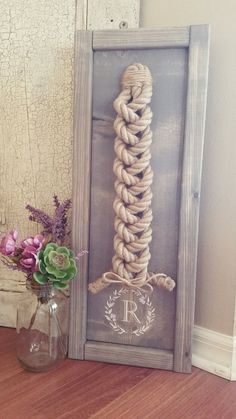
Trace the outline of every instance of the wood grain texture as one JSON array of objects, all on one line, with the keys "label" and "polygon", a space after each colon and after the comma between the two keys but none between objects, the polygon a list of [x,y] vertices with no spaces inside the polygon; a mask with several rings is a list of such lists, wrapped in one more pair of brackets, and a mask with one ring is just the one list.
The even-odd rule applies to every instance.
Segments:
[{"label": "wood grain texture", "polygon": [[66,360],[56,370],[46,373],[31,373],[23,370],[16,360],[15,355],[15,331],[11,329],[0,328],[0,380],[1,390],[0,395],[1,411],[0,415],[1,419],[84,419],[92,418],[103,419],[117,419],[121,418],[138,419],[148,418],[179,419],[235,419],[236,415],[236,382],[229,382],[223,379],[194,368],[192,375],[185,375],[167,371],[163,371],[146,368],[132,367],[84,361]]},{"label": "wood grain texture", "polygon": [[191,26],[190,36],[189,59],[189,68],[188,85],[184,149],[180,216],[180,223],[178,277],[176,319],[175,349],[174,360],[174,369],[177,371],[191,371],[191,349],[194,312],[195,291],[197,256],[198,229],[202,164],[205,124],[207,84],[209,53],[209,25]]},{"label": "wood grain texture", "polygon": [[[114,177],[112,169],[114,158],[114,144],[115,134],[113,126],[115,115],[112,103],[120,90],[120,79],[125,68],[132,62],[144,62],[150,69],[153,80],[153,94],[151,104],[153,114],[152,123],[153,140],[151,147],[152,158],[151,164],[154,175],[152,186],[153,195],[152,204],[153,221],[152,226],[152,240],[150,244],[151,258],[149,262],[149,272],[165,272],[173,278],[177,278],[177,269],[178,257],[177,253],[179,220],[180,188],[182,168],[183,136],[185,120],[188,54],[185,48],[171,49],[171,59],[169,49],[114,51],[96,51],[94,55],[93,100],[91,179],[91,188],[89,266],[88,282],[92,282],[110,269],[113,255],[114,221],[114,211],[112,206],[114,199]],[[104,307],[111,294],[117,287],[111,286],[96,295],[88,294],[88,315],[87,336],[88,340],[102,341],[171,350],[174,346],[175,304],[175,291],[171,293],[155,287],[151,297],[152,304],[156,307],[156,319],[150,331],[139,337],[129,333],[120,335],[114,332],[104,318]],[[115,312],[122,316],[124,309],[122,298],[115,305]],[[143,315],[142,307],[139,303],[137,314],[140,319]]]},{"label": "wood grain texture", "polygon": [[177,28],[172,28],[152,29],[124,30],[120,31],[110,30],[100,30],[94,32],[93,43],[93,47],[95,51],[98,50],[130,49],[135,48],[135,49],[156,48],[169,48],[188,47],[189,43],[189,27],[181,27]]},{"label": "wood grain texture", "polygon": [[[139,419],[146,418],[155,419],[159,418],[166,419],[187,419],[191,418],[202,419],[211,419],[215,418],[222,419],[234,419],[236,414],[236,403],[233,394],[233,388],[229,389],[228,398],[229,404],[226,403],[226,398],[227,386],[222,379],[213,380],[211,376],[204,372],[194,369],[193,374],[182,376],[169,372],[159,372],[152,374],[140,383],[116,400],[112,402],[100,411],[90,417],[95,418],[131,418]],[[215,405],[212,401],[215,400]]]},{"label": "wood grain texture", "polygon": [[[76,41],[77,49],[79,52],[76,57],[75,88],[75,97],[74,110],[76,117],[75,119],[74,130],[76,141],[74,141],[73,166],[73,199],[72,238],[73,249],[77,253],[83,249],[88,249],[89,245],[89,219],[90,197],[90,171],[91,149],[91,134],[92,100],[92,32],[86,31],[79,31]],[[80,262],[79,277],[78,276],[79,286],[76,280],[72,281],[71,288],[72,297],[71,302],[70,347],[69,353],[70,357],[83,357],[84,345],[86,339],[87,301],[87,289],[88,261],[87,257],[83,257]]]},{"label": "wood grain texture", "polygon": [[107,343],[87,341],[85,347],[85,359],[97,361],[107,362],[119,364],[123,364],[137,366],[144,366],[150,368],[157,368],[171,370],[173,367],[173,353],[170,351],[159,350],[148,348],[141,348],[143,347]]},{"label": "wood grain texture", "polygon": [[[164,319],[169,317],[164,310],[158,323],[162,328],[162,334],[154,334],[149,341],[149,332],[140,340],[124,341],[111,330],[110,336],[104,323],[103,330],[97,330],[98,322],[104,321],[104,305],[107,299],[106,290],[96,296],[89,296],[88,305],[88,327],[85,334],[86,278],[82,274],[82,285],[74,285],[76,290],[72,296],[73,309],[71,313],[75,313],[83,319],[82,343],[78,340],[82,330],[72,327],[75,336],[71,337],[71,346],[77,338],[80,352],[74,346],[70,351],[74,357],[81,357],[85,343],[86,358],[108,360],[112,362],[127,362],[135,352],[131,345],[138,346],[136,361],[140,365],[159,367],[172,367],[172,358],[166,358],[166,352],[159,349],[174,351],[174,367],[177,371],[191,372],[191,344],[193,321],[197,235],[200,184],[206,98],[208,43],[208,27],[204,26],[187,28],[146,31],[126,31],[122,32],[98,31],[93,32],[93,65],[94,69],[93,90],[93,119],[89,124],[93,126],[92,137],[92,161],[86,158],[86,153],[81,156],[81,164],[91,164],[90,169],[92,182],[91,189],[91,208],[89,206],[85,191],[85,202],[83,210],[75,194],[74,212],[83,213],[87,209],[86,221],[89,220],[91,225],[90,240],[91,255],[86,280],[91,281],[110,268],[113,232],[111,211],[112,201],[111,185],[112,181],[112,149],[111,124],[115,114],[111,112],[114,83],[119,92],[119,76],[130,62],[144,62],[151,65],[155,81],[156,71],[160,79],[158,84],[160,91],[165,76],[168,75],[169,81],[165,92],[159,93],[162,100],[158,107],[158,113],[160,120],[163,111],[166,133],[165,152],[156,168],[157,174],[157,183],[164,179],[163,187],[164,195],[161,200],[160,194],[156,195],[159,202],[163,203],[165,217],[160,221],[160,208],[158,207],[158,222],[170,229],[155,243],[153,251],[157,256],[150,261],[163,270],[177,275],[177,297],[173,294],[177,302],[176,323],[173,319],[171,327],[164,327]],[[176,99],[166,103],[167,92],[176,92],[176,84],[181,90],[182,94],[177,101],[177,110],[173,107]],[[84,114],[77,115],[78,139],[87,134],[84,130]],[[175,178],[176,182],[171,195],[174,199],[165,207],[169,194],[167,179]],[[79,234],[83,240],[80,245],[86,247],[89,239],[84,227]],[[170,73],[160,70],[165,59],[168,54]],[[166,255],[170,255],[170,249],[174,242],[175,246],[171,261],[166,264]],[[175,327],[176,343],[169,339],[165,342],[165,337],[171,334]],[[175,309],[175,300],[167,305],[163,304],[163,310]],[[115,346],[110,346],[110,342],[129,345],[121,347],[120,353]],[[187,73],[183,54],[189,54],[189,65]],[[181,210],[178,197],[182,181]],[[186,84],[178,82],[180,74],[184,77]],[[118,70],[115,81],[109,75]],[[176,148],[174,158],[167,152]],[[176,208],[174,214],[170,217],[169,208]],[[151,347],[151,362],[146,354]],[[110,349],[114,348],[114,352],[105,349],[106,341]],[[175,55],[179,56],[174,65],[172,60]],[[161,166],[168,153],[167,164]],[[149,56],[156,58],[157,63],[153,63]],[[189,31],[191,31],[191,44],[189,45]],[[172,135],[175,130],[178,134],[173,139]],[[86,338],[96,343],[86,343]],[[101,235],[99,231],[100,226],[104,227]],[[75,180],[79,177],[75,168]],[[107,101],[104,93],[109,91]],[[180,103],[183,108],[179,116]],[[161,353],[165,355],[162,364]],[[165,248],[166,236],[169,241]],[[178,168],[173,174],[173,166]],[[80,298],[77,302],[76,291]],[[154,360],[155,347],[157,358]],[[173,234],[173,230],[177,235],[177,240]],[[86,185],[90,186],[88,177]],[[175,220],[174,227],[170,222]],[[158,310],[161,303],[158,299]],[[141,38],[146,40],[143,45]],[[158,50],[158,56],[153,55]],[[100,345],[97,340],[104,342]],[[186,87],[188,83],[188,97]],[[79,96],[83,103],[84,98]],[[101,69],[98,62],[102,63]],[[77,229],[78,223],[74,223]],[[99,359],[99,348],[101,352]]]}]

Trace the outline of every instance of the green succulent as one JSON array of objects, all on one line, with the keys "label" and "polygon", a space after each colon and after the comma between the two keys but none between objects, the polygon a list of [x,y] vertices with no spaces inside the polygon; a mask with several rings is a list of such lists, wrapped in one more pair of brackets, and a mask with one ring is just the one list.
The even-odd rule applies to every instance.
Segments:
[{"label": "green succulent", "polygon": [[38,253],[37,257],[38,261],[38,265],[39,271],[34,273],[33,276],[36,282],[40,284],[44,284],[49,281],[52,282],[52,285],[57,288],[68,288],[68,281],[74,278],[77,274],[77,269],[74,254],[71,250],[63,246],[59,246],[55,243],[48,243],[45,248]]}]

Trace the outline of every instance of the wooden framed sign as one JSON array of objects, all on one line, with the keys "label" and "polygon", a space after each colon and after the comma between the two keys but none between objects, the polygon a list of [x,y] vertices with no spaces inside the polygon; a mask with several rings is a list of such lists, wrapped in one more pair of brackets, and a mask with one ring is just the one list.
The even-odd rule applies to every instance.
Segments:
[{"label": "wooden framed sign", "polygon": [[69,357],[79,359],[95,360],[187,372],[191,372],[191,347],[194,310],[200,191],[206,102],[209,47],[209,29],[207,24],[187,27],[150,30],[143,29],[115,31],[81,31],[77,32],[75,76],[73,199],[73,247],[76,252],[86,248],[90,253],[79,260],[79,278],[72,282]]}]

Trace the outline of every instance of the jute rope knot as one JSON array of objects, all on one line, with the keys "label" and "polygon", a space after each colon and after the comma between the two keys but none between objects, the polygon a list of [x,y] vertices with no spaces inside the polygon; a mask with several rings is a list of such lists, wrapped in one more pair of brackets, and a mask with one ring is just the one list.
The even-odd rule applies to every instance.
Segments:
[{"label": "jute rope knot", "polygon": [[140,64],[133,64],[126,69],[122,78],[122,91],[112,104],[118,115],[113,123],[116,134],[114,149],[116,154],[113,169],[116,178],[114,186],[116,195],[113,205],[115,213],[114,225],[116,233],[114,239],[114,247],[115,253],[112,259],[112,272],[107,272],[100,278],[89,286],[89,290],[95,294],[111,283],[120,283],[130,287],[141,288],[145,287],[152,290],[152,284],[163,286],[167,289],[173,290],[175,282],[164,274],[148,274],[148,265],[150,258],[149,244],[152,239],[152,231],[151,227],[152,217],[151,203],[152,199],[151,185],[153,178],[153,174],[150,163],[151,156],[150,147],[152,140],[152,133],[150,128],[152,113],[149,105],[152,94],[152,79],[151,74],[147,66]]},{"label": "jute rope knot", "polygon": [[135,289],[139,289],[145,292],[145,293],[149,293],[153,291],[153,285],[159,286],[168,290],[168,291],[172,291],[175,287],[175,283],[172,278],[162,273],[155,274],[150,272],[145,280],[139,278],[135,278],[130,280],[125,280],[127,279],[121,277],[113,272],[107,272],[102,275],[102,277],[92,283],[89,284],[89,290],[94,294],[99,292],[103,289],[107,287],[111,284],[119,284],[131,288]]},{"label": "jute rope knot", "polygon": [[124,89],[130,87],[140,87],[145,86],[145,87],[149,85],[152,86],[152,79],[151,74],[147,66],[140,64],[136,63],[138,64],[129,65],[131,66],[127,67],[123,74],[121,83],[123,88]]}]

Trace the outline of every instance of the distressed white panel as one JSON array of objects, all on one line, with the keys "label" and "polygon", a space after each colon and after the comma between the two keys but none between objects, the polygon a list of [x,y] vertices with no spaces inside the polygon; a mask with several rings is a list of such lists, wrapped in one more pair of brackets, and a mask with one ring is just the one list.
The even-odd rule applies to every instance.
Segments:
[{"label": "distressed white panel", "polygon": [[[85,29],[89,21],[89,29],[101,28],[102,29],[116,27],[122,21],[128,22],[128,27],[137,27],[139,19],[139,0],[104,1],[78,0],[1,0],[0,5],[0,170],[0,235],[13,228],[18,228],[21,238],[37,231],[35,226],[28,221],[24,207],[28,203],[46,210],[51,211],[52,194],[57,193],[61,199],[71,196],[71,177],[73,97],[74,29]],[[24,276],[6,269],[0,265],[0,325],[15,326],[16,307],[19,295],[24,285]]]},{"label": "distressed white panel", "polygon": [[[51,211],[52,194],[57,193],[61,199],[71,196],[71,184],[73,93],[74,37],[75,29],[85,29],[89,19],[89,29],[102,28],[112,28],[123,20],[128,21],[129,27],[137,27],[139,18],[139,0],[104,1],[96,2],[84,0],[2,0],[0,4],[0,162],[0,234],[17,227],[22,238],[37,231],[35,226],[28,222],[25,206],[27,202],[46,210]],[[24,287],[24,276],[0,266],[0,325],[15,326],[16,305],[20,293]],[[87,8],[89,2],[89,13]]]},{"label": "distressed white panel", "polygon": [[16,317],[16,307],[18,303],[18,301],[21,296],[21,292],[15,292],[17,291],[12,292],[8,291],[1,291],[0,294],[0,325],[2,325],[8,327],[15,327]]},{"label": "distressed white panel", "polygon": [[139,26],[139,20],[140,0],[88,0],[88,6],[87,29],[114,29],[135,28]]},{"label": "distressed white panel", "polygon": [[[34,224],[27,221],[28,216],[24,208],[27,202],[51,212],[52,193],[57,193],[61,199],[71,196],[71,176],[73,93],[73,65],[76,0],[63,1],[59,0],[3,0],[0,4],[0,165],[0,234],[13,228],[18,228],[21,238],[36,232]],[[25,278],[21,275],[21,285],[15,272],[0,267],[0,325],[14,326],[17,300]]]},{"label": "distressed white panel", "polygon": [[87,27],[87,3],[90,1],[88,0],[76,0],[76,7],[75,26],[76,30],[86,29]]}]

